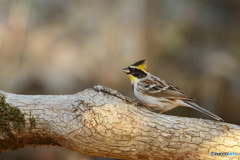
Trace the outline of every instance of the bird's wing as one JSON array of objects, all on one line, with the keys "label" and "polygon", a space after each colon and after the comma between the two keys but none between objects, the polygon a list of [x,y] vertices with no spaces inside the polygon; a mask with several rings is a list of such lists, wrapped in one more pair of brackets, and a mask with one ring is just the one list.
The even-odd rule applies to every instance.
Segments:
[{"label": "bird's wing", "polygon": [[168,83],[162,79],[154,76],[149,79],[147,79],[143,80],[138,83],[138,89],[141,90],[142,93],[149,96],[160,97],[158,98],[162,97],[170,99],[179,99],[191,101],[195,101],[196,100],[192,98],[181,90],[173,85]]}]

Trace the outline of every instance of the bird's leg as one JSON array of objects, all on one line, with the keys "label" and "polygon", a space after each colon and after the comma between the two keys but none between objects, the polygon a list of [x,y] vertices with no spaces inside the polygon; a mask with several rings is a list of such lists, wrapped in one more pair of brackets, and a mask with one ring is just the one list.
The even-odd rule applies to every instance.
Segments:
[{"label": "bird's leg", "polygon": [[145,106],[150,107],[152,108],[156,106],[155,104],[144,104]]},{"label": "bird's leg", "polygon": [[158,113],[161,114],[166,111],[164,110],[163,110]]},{"label": "bird's leg", "polygon": [[149,109],[149,110],[153,111],[154,110],[154,106],[156,105],[147,104],[145,104],[143,105]]}]

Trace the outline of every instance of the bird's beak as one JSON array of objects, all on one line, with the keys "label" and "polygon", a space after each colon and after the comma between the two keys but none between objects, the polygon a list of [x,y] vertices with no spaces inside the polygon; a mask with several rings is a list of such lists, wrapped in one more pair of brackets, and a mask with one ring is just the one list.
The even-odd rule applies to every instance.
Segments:
[{"label": "bird's beak", "polygon": [[130,72],[129,68],[123,68],[122,71],[127,74],[130,74]]}]

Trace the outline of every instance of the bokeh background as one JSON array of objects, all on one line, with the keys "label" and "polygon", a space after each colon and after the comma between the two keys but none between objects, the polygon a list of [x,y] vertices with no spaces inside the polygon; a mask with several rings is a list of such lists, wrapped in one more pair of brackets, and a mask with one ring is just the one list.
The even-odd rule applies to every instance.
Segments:
[{"label": "bokeh background", "polygon": [[[174,84],[196,99],[199,105],[220,116],[228,123],[240,124],[240,17],[240,1],[212,0],[153,0],[149,1],[143,0],[90,0],[86,1],[80,0],[0,0],[0,89],[9,92],[24,94],[72,94],[97,85],[103,85],[117,90],[127,96],[134,97],[128,79],[121,69],[141,59],[148,59],[148,70],[158,76]],[[34,148],[29,146],[17,151],[10,151],[0,154],[0,160],[74,160],[79,159],[83,160],[104,159],[95,157],[88,157],[64,148],[43,146]],[[180,107],[166,113],[172,115],[212,119],[191,109]]]}]

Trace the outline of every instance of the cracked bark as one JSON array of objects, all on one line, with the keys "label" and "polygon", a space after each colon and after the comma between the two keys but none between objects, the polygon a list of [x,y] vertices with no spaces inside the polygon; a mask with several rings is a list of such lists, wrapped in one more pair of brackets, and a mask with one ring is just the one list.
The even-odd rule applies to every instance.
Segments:
[{"label": "cracked bark", "polygon": [[[122,95],[116,91],[102,86],[95,86],[94,88],[85,90],[81,92],[71,95],[18,95],[0,91],[0,153],[10,149],[14,150],[29,145],[58,145],[83,154],[93,156],[118,158],[121,159],[218,159],[221,157],[215,156],[210,156],[210,152],[236,152],[240,153],[240,126],[209,120],[171,116],[155,113],[142,106],[136,101]],[[237,157],[227,157],[231,159]]]}]

